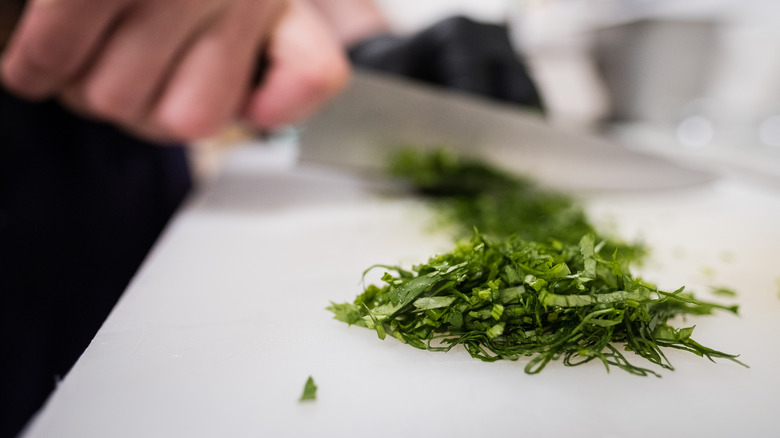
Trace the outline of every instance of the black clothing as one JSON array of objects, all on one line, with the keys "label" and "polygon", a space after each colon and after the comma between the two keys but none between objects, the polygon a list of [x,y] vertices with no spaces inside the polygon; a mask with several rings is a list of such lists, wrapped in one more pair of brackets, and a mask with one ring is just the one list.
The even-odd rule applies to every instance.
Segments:
[{"label": "black clothing", "polygon": [[0,352],[0,437],[14,436],[54,388],[55,379],[62,377],[88,345],[174,210],[186,194],[190,183],[184,152],[181,147],[153,145],[133,138],[108,125],[73,116],[54,102],[31,103],[16,98],[0,89]]}]

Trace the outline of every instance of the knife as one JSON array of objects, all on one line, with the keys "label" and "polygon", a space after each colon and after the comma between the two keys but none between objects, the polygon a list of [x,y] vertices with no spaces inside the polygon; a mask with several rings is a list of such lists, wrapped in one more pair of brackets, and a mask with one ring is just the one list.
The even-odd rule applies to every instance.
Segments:
[{"label": "knife", "polygon": [[589,134],[564,130],[549,124],[538,112],[476,96],[429,85],[388,74],[359,70],[354,72],[350,86],[301,127],[298,136],[301,161],[361,169],[368,172],[382,171],[394,151],[410,146],[425,149],[444,147],[462,155],[481,159],[510,172],[526,175],[551,188],[580,192],[627,190],[667,189],[707,183],[714,180],[714,175],[700,170],[690,169],[661,157],[632,150],[623,145]]}]

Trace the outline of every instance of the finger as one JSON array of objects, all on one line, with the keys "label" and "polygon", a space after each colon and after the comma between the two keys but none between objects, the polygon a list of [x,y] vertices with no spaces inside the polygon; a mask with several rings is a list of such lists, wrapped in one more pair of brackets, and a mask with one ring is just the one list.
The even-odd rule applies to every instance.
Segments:
[{"label": "finger", "polygon": [[92,64],[64,89],[62,98],[70,107],[101,119],[121,124],[132,124],[141,120],[155,101],[160,90],[175,64],[205,23],[217,12],[217,8],[185,8],[173,2],[148,2],[129,10],[103,47]]},{"label": "finger", "polygon": [[25,97],[32,98],[44,98],[54,93],[57,89],[76,75],[99,45],[101,38],[108,32],[111,25],[121,12],[126,1],[122,0],[110,1],[75,0],[31,0],[28,5],[21,22],[11,40],[2,60],[0,73],[7,88]]},{"label": "finger", "polygon": [[237,116],[248,92],[252,75],[267,34],[274,24],[287,2],[271,1],[241,0],[198,39],[173,72],[157,106],[150,114],[150,122],[177,138],[188,139],[202,138],[213,134]]},{"label": "finger", "polygon": [[280,23],[279,28],[270,42],[269,53],[269,69],[260,87],[252,94],[244,112],[244,117],[251,123],[261,128],[275,128],[301,120],[311,114],[346,85],[349,77],[349,64],[341,46],[315,11],[303,1],[294,0]]}]

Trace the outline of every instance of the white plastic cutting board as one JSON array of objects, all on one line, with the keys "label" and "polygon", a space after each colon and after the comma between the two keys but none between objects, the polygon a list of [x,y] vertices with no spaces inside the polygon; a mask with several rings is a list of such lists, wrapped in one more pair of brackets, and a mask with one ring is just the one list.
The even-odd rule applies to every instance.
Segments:
[{"label": "white plastic cutting board", "polygon": [[[705,286],[712,283],[737,289],[741,317],[726,314],[687,321],[697,326],[693,337],[706,345],[741,354],[750,370],[729,362],[715,364],[683,352],[667,352],[677,371],[662,371],[663,378],[637,377],[593,363],[572,369],[553,362],[538,376],[523,374],[524,361],[483,363],[458,350],[443,354],[417,350],[391,339],[380,341],[373,332],[334,321],[325,309],[330,301],[348,301],[361,291],[361,272],[373,263],[414,263],[451,247],[450,237],[431,228],[429,211],[419,201],[395,195],[381,184],[322,167],[267,163],[267,149],[255,146],[234,150],[220,179],[201,190],[177,216],[97,336],[26,433],[27,438],[222,437],[463,437],[470,436],[685,437],[771,436],[780,426],[777,410],[780,316],[780,261],[780,194],[731,180],[685,188],[588,195],[587,204],[594,218],[625,236],[642,235],[654,250],[655,258],[644,270],[647,278],[671,289],[686,284],[711,299]],[[302,404],[297,400],[309,375],[319,387],[316,401]]]}]

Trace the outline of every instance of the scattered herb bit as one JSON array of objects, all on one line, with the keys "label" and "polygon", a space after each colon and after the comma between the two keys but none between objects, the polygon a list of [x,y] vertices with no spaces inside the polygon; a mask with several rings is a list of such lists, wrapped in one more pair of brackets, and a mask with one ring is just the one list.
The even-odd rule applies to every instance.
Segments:
[{"label": "scattered herb bit", "polygon": [[723,287],[717,287],[713,286],[712,288],[711,286],[712,293],[718,295],[726,297],[733,297],[737,296],[737,293],[733,290],[729,288]]},{"label": "scattered herb bit", "polygon": [[549,243],[527,242],[515,237],[493,239],[476,232],[471,240],[458,243],[452,252],[436,256],[408,271],[399,267],[382,266],[386,271],[383,286],[369,285],[353,303],[332,304],[329,308],[338,320],[375,330],[382,340],[388,334],[412,346],[433,351],[447,351],[462,344],[471,356],[485,361],[516,360],[523,356],[532,357],[525,367],[527,374],[539,373],[550,361],[559,360],[570,367],[595,360],[600,361],[608,370],[614,366],[636,375],[658,374],[650,369],[634,365],[621,351],[620,346],[646,360],[665,369],[674,369],[661,348],[677,348],[709,359],[724,358],[739,363],[736,356],[705,347],[691,338],[693,327],[674,328],[667,322],[677,315],[707,315],[718,309],[736,313],[738,308],[701,301],[679,289],[673,292],[665,292],[633,276],[617,258],[605,258],[600,255],[601,244],[588,234],[576,245],[555,241]]},{"label": "scattered herb bit", "polygon": [[529,374],[539,373],[551,361],[560,360],[569,367],[597,360],[608,370],[614,366],[636,375],[660,375],[653,370],[632,364],[623,352],[628,351],[664,369],[674,369],[662,350],[671,347],[711,359],[722,358],[744,365],[733,355],[703,346],[691,338],[694,327],[674,328],[668,321],[678,316],[712,314],[715,309],[737,313],[737,307],[701,301],[681,288],[670,293],[631,275],[629,268],[645,255],[645,248],[600,236],[576,202],[568,196],[540,189],[529,182],[500,172],[482,163],[459,158],[440,150],[428,154],[410,149],[398,155],[392,166],[393,175],[408,178],[420,193],[431,197],[449,221],[460,227],[462,234],[472,232],[472,238],[460,241],[451,252],[430,258],[427,262],[407,269],[397,266],[376,265],[370,269],[384,269],[383,285],[370,285],[351,303],[332,303],[328,308],[337,320],[375,330],[381,340],[388,335],[417,348],[445,352],[461,344],[471,356],[486,361],[531,357],[524,369]]},{"label": "scattered herb bit", "polygon": [[301,402],[306,401],[312,401],[316,399],[317,386],[315,384],[313,378],[309,376],[305,384],[304,389],[302,395],[300,399]]},{"label": "scattered herb bit", "polygon": [[711,267],[702,267],[701,270],[701,272],[704,276],[709,277],[714,277],[715,273],[715,270]]}]

